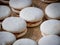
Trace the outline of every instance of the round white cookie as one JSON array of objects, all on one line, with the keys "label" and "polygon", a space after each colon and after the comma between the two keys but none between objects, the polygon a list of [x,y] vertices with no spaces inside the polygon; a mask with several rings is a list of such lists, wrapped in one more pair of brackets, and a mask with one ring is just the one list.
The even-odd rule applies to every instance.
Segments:
[{"label": "round white cookie", "polygon": [[11,12],[10,8],[9,7],[4,5],[0,5],[0,20],[2,20],[9,16],[10,16]]},{"label": "round white cookie", "polygon": [[60,34],[60,21],[58,20],[51,19],[51,20],[44,21],[41,25],[40,28],[41,32],[47,35],[58,34]]},{"label": "round white cookie", "polygon": [[9,17],[7,18],[2,22],[2,26],[4,30],[9,31],[15,33],[19,33],[25,31],[27,29],[25,20],[21,19],[23,18],[17,17]]},{"label": "round white cookie", "polygon": [[28,22],[36,22],[42,20],[42,19],[44,15],[42,10],[36,7],[29,7],[22,9],[20,12],[20,17],[27,21]]},{"label": "round white cookie", "polygon": [[38,45],[60,45],[60,37],[59,37],[56,35],[51,35],[43,37],[38,41]]},{"label": "round white cookie", "polygon": [[29,6],[32,4],[32,0],[10,0],[9,3],[9,5],[13,8],[17,9],[21,9]]},{"label": "round white cookie", "polygon": [[0,45],[13,44],[11,43],[15,42],[16,38],[15,35],[11,34],[13,33],[3,31],[1,32],[0,33]]},{"label": "round white cookie", "polygon": [[46,15],[50,18],[56,19],[60,19],[60,3],[51,3],[53,4],[49,4],[46,8],[45,11]]},{"label": "round white cookie", "polygon": [[16,42],[12,44],[14,45],[37,45],[37,43],[33,40],[25,38],[24,39],[20,39],[16,41],[14,41]]}]

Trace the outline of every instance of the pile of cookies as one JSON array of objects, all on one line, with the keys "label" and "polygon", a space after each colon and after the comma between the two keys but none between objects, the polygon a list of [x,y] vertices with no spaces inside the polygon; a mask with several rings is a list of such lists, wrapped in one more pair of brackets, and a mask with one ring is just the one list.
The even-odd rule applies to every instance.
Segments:
[{"label": "pile of cookies", "polygon": [[[47,1],[47,3],[51,3],[47,6],[46,7],[44,12],[41,8],[36,7],[32,4],[33,2],[33,0],[0,0],[0,2],[4,3],[5,4],[1,4],[0,7],[0,45],[60,45],[60,3],[54,3],[56,1],[53,0],[53,4],[52,2],[48,2],[51,0],[46,1],[48,0],[46,0],[45,4]],[[38,40],[38,42],[35,41],[35,40],[28,38],[24,38],[20,39],[20,37],[24,36],[27,32],[29,27],[30,28],[37,27],[38,25],[40,28],[41,33],[42,37],[42,38]],[[40,1],[45,1],[43,0],[42,0]],[[55,0],[57,1],[59,0]],[[17,16],[14,16],[15,15]]]}]

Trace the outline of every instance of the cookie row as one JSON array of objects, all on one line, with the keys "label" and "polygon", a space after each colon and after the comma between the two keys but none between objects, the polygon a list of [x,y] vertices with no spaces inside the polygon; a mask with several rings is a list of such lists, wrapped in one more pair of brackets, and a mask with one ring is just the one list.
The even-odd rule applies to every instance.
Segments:
[{"label": "cookie row", "polygon": [[[40,24],[42,21],[44,16],[47,18],[45,19],[60,19],[60,15],[59,10],[60,12],[60,5],[59,7],[60,3],[55,3],[51,4],[47,6],[45,11],[46,13],[46,14],[45,16],[42,10],[38,8],[34,7],[28,7],[23,9],[19,12],[19,16],[25,20],[26,20],[27,24],[28,22],[28,27],[33,27]],[[10,16],[11,12],[11,9],[10,11],[9,7],[1,5],[0,4],[1,9],[0,7],[1,14],[0,15],[0,20],[2,20],[7,17]],[[50,7],[52,8],[49,8]],[[6,10],[6,11],[5,12],[5,10]],[[3,12],[4,12],[4,13],[3,14]],[[55,12],[55,13],[54,14],[54,12]],[[33,17],[33,15],[34,15],[34,16]],[[32,24],[32,25],[31,26],[31,24]]]},{"label": "cookie row", "polygon": [[[20,17],[8,17],[8,16],[10,16],[11,13],[11,10],[9,9],[9,7],[5,6],[2,5],[0,6],[1,8],[0,9],[1,9],[0,20],[3,20],[4,19],[3,23],[2,23],[2,27],[4,30],[9,31],[14,33],[20,33],[20,32],[24,32],[19,30],[27,30],[27,27],[34,27],[34,26],[37,26],[41,24],[42,21],[43,21],[43,18],[44,18],[44,14],[42,10],[36,7],[28,7],[21,10],[19,14]],[[53,5],[56,5],[51,7],[55,7],[56,10],[57,10],[56,14],[58,14],[58,15],[55,16],[56,17],[56,16],[59,17],[60,15],[58,14],[58,11],[59,11],[58,9],[60,8],[57,8],[57,7],[60,7],[58,6],[60,3],[53,3]],[[23,26],[20,26],[20,25],[23,25]],[[56,8],[55,6],[57,6]],[[54,12],[53,14],[55,14]],[[6,18],[7,16],[8,18]],[[23,22],[22,20],[24,20]],[[26,26],[24,27],[24,25]],[[14,27],[13,29],[12,27]],[[54,4],[57,4],[57,5]],[[52,11],[53,12],[54,10]],[[51,14],[51,13],[48,13]],[[50,7],[48,6],[48,7]],[[5,12],[3,13],[3,12]],[[21,19],[21,18],[23,18]],[[19,23],[19,22],[21,22]],[[26,23],[28,23],[26,24]],[[18,26],[16,27],[16,26]],[[20,28],[20,27],[22,27]],[[23,28],[21,29],[21,28]],[[51,4],[50,4],[51,5]],[[47,11],[48,12],[48,11]],[[50,15],[51,16],[51,15]],[[53,16],[54,17],[54,16]],[[6,18],[6,19],[5,18]],[[54,21],[53,21],[54,22]],[[60,24],[60,23],[59,23]],[[0,26],[1,27],[1,26]],[[50,28],[50,27],[49,27]],[[51,29],[52,29],[52,28]],[[58,28],[59,29],[59,28]],[[24,31],[25,32],[25,31]],[[58,32],[59,32],[59,31]]]},{"label": "cookie row", "polygon": [[12,33],[3,31],[1,32],[0,33],[0,45],[60,45],[60,37],[56,35],[51,35],[43,37],[40,39],[39,40],[37,43],[35,40],[33,40],[28,38],[24,38],[16,40],[15,34],[14,36]]}]

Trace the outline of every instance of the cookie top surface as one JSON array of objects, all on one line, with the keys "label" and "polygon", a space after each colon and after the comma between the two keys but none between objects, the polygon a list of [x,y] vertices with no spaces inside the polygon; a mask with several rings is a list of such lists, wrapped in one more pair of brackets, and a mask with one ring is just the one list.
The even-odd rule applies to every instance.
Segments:
[{"label": "cookie top surface", "polygon": [[14,45],[37,45],[37,43],[33,40],[25,38],[24,39],[20,39],[16,41],[14,41],[16,42],[12,44]]},{"label": "cookie top surface", "polygon": [[60,45],[60,37],[59,37],[56,35],[51,35],[43,37],[42,37],[38,42],[39,45]]},{"label": "cookie top surface", "polygon": [[60,3],[53,3],[51,4],[50,4],[46,7],[45,12],[47,16],[51,18],[55,18],[60,19]]},{"label": "cookie top surface", "polygon": [[19,33],[25,30],[26,30],[26,24],[25,20],[21,19],[23,18],[17,17],[10,17],[6,18],[2,23],[2,26],[4,30],[9,31],[15,33]]},{"label": "cookie top surface", "polygon": [[4,18],[9,16],[11,12],[10,8],[9,7],[4,5],[0,5],[0,20],[3,20]]},{"label": "cookie top surface", "polygon": [[17,9],[21,9],[31,5],[32,4],[32,0],[10,0],[9,3],[9,5],[13,8]]},{"label": "cookie top surface", "polygon": [[13,33],[3,31],[1,32],[0,33],[0,45],[4,44],[4,45],[8,43],[12,44],[16,39],[15,35],[11,34]]},{"label": "cookie top surface", "polygon": [[47,34],[59,34],[60,32],[60,21],[52,19],[50,20],[45,21],[41,24],[40,28],[41,32]]},{"label": "cookie top surface", "polygon": [[33,22],[40,21],[43,17],[44,15],[42,10],[36,7],[29,7],[22,9],[20,12],[20,17],[29,22]]}]

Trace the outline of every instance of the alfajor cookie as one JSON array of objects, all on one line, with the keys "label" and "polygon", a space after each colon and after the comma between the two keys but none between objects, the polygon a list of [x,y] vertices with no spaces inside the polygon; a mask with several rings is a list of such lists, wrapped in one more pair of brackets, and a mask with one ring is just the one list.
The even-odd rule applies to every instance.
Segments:
[{"label": "alfajor cookie", "polygon": [[60,35],[60,21],[58,20],[51,19],[51,20],[44,21],[41,25],[40,28],[42,35],[42,36],[53,35]]},{"label": "alfajor cookie", "polygon": [[17,38],[18,38],[26,34],[27,30],[27,28],[25,20],[21,19],[23,18],[17,17],[10,17],[6,18],[2,23],[2,26],[3,30],[11,32],[15,34]]},{"label": "alfajor cookie", "polygon": [[32,2],[32,0],[10,0],[9,3],[10,7],[11,7],[13,12],[19,13],[21,9],[26,8],[26,7],[31,6]]},{"label": "alfajor cookie", "polygon": [[9,7],[4,5],[0,5],[0,20],[2,20],[9,16],[10,16],[11,12],[10,8]]},{"label": "alfajor cookie", "polygon": [[38,41],[38,45],[60,45],[60,37],[56,35],[50,35],[48,36],[43,37]]},{"label": "alfajor cookie", "polygon": [[45,10],[46,18],[49,19],[60,19],[60,3],[51,3],[53,4],[49,4],[46,8]]},{"label": "alfajor cookie", "polygon": [[42,10],[36,7],[29,7],[22,9],[20,12],[19,16],[24,19],[27,23],[27,26],[30,27],[34,27],[40,25],[43,20],[44,14]]},{"label": "alfajor cookie", "polygon": [[0,32],[0,45],[5,45],[10,44],[10,45],[16,41],[16,39],[15,35],[9,32],[1,31]]},{"label": "alfajor cookie", "polygon": [[37,45],[37,42],[31,39],[23,38],[25,39],[20,39],[14,42],[13,45]]}]

